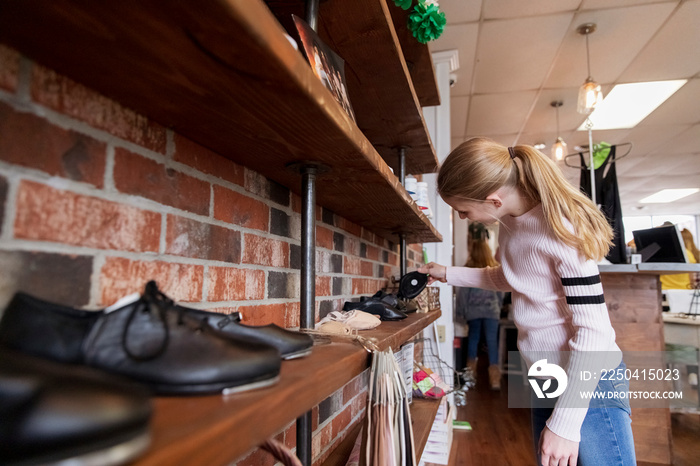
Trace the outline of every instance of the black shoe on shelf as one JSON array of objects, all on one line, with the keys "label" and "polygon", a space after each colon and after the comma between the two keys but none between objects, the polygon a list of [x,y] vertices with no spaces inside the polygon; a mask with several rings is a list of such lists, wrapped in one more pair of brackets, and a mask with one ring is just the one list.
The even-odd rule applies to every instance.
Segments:
[{"label": "black shoe on shelf", "polygon": [[393,321],[405,319],[408,316],[403,312],[376,298],[371,298],[358,302],[345,302],[343,308],[344,311],[358,310],[378,316],[383,321]]},{"label": "black shoe on shelf", "polygon": [[310,335],[288,330],[273,324],[261,326],[248,326],[241,323],[241,313],[224,314],[188,308],[176,304],[177,311],[199,320],[209,327],[213,333],[223,338],[230,338],[236,341],[242,340],[257,343],[261,343],[275,347],[280,351],[282,359],[288,360],[303,357],[311,353],[313,344],[313,339]]},{"label": "black shoe on shelf", "polygon": [[157,394],[172,395],[188,395],[222,392],[226,394],[274,384],[278,379],[281,361],[279,351],[269,345],[220,338],[198,319],[175,310],[173,302],[157,289],[155,282],[151,281],[146,286],[143,295],[124,298],[114,305],[100,311],[82,311],[46,302],[18,292],[8,306],[0,323],[0,345],[30,354],[68,363],[80,363],[127,377],[147,385]]},{"label": "black shoe on shelf", "polygon": [[58,363],[3,349],[0,353],[0,453],[0,464],[7,466],[21,466],[54,464],[79,466],[94,465],[113,466],[133,460],[148,447],[150,440],[148,425],[152,410],[148,390],[132,382],[90,368]]}]

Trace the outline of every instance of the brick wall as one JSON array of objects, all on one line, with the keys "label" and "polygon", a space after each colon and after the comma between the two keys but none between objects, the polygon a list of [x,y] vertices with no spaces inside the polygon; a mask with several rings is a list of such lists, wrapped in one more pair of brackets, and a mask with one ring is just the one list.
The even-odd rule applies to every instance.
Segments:
[{"label": "brick wall", "polygon": [[[142,290],[146,281],[154,278],[166,295],[195,307],[222,312],[241,311],[247,324],[258,325],[272,323],[291,328],[299,326],[301,199],[286,188],[223,157],[85,87],[21,56],[16,50],[0,45],[0,306],[1,310],[18,289],[48,300],[82,308],[96,309],[110,304],[126,294]],[[323,208],[317,208],[316,311],[318,318],[341,307],[345,300],[372,293],[386,285],[387,278],[398,273],[398,246]],[[366,395],[366,374],[360,376],[313,409],[315,463],[324,458],[349,427],[360,420]],[[257,450],[238,464],[274,464],[270,456]],[[408,268],[416,267],[422,258],[420,245],[409,246]],[[289,446],[295,443],[294,424],[278,434]]]}]

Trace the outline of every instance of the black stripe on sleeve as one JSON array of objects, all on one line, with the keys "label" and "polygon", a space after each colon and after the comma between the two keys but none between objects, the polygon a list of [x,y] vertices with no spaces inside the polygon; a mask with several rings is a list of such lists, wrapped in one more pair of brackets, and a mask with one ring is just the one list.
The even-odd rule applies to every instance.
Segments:
[{"label": "black stripe on sleeve", "polygon": [[578,286],[593,285],[597,284],[601,282],[600,275],[592,275],[594,276],[583,277],[561,278],[562,286]]},{"label": "black stripe on sleeve", "polygon": [[566,300],[567,304],[574,305],[580,305],[601,304],[605,303],[604,295],[600,295],[578,296],[567,296]]}]

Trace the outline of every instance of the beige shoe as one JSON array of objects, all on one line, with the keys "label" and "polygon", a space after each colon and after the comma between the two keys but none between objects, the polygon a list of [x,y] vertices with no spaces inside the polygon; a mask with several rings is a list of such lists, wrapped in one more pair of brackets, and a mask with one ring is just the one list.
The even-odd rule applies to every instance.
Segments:
[{"label": "beige shoe", "polygon": [[470,369],[473,375],[474,379],[476,379],[477,371],[477,360],[475,359],[471,360],[468,360],[467,363],[467,368]]},{"label": "beige shoe", "polygon": [[494,364],[489,366],[488,370],[489,374],[489,382],[492,390],[501,390],[501,372],[499,366]]}]

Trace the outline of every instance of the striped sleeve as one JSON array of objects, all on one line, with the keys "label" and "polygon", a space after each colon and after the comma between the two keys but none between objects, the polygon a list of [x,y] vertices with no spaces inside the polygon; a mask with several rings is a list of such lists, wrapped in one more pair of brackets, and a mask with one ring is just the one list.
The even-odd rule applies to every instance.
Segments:
[{"label": "striped sleeve", "polygon": [[495,267],[478,268],[464,267],[446,267],[446,279],[448,284],[455,286],[478,288],[497,291],[512,291],[504,275],[500,265]]}]

